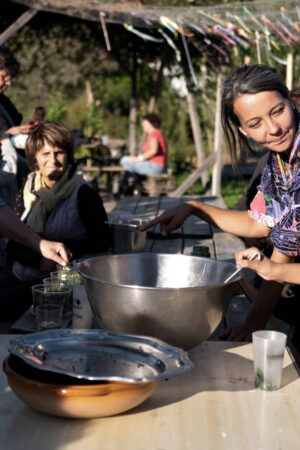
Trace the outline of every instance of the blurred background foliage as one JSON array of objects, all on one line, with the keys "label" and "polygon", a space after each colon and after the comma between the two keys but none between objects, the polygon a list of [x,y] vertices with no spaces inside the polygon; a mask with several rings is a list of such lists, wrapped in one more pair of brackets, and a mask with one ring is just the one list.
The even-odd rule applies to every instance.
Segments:
[{"label": "blurred background foliage", "polygon": [[[60,121],[72,129],[79,129],[87,135],[101,133],[111,137],[127,139],[129,124],[129,101],[131,93],[131,79],[133,68],[133,54],[137,59],[137,83],[138,117],[140,123],[142,115],[146,113],[157,75],[157,68],[162,52],[162,46],[141,39],[128,32],[122,25],[108,24],[108,31],[112,48],[111,53],[107,52],[100,23],[90,22],[57,14],[43,12],[38,14],[5,44],[14,52],[22,67],[20,75],[7,92],[10,97],[22,113],[25,121],[29,120],[35,107],[41,105],[47,109],[47,119]],[[195,159],[195,150],[185,94],[182,84],[182,68],[176,61],[173,50],[169,49],[168,57],[159,97],[155,111],[162,116],[162,130],[167,139],[169,148],[169,163],[179,180],[186,175],[180,173],[192,170],[197,163]],[[194,91],[199,115],[205,150],[208,155],[213,150],[216,81],[218,70],[224,62],[220,60],[220,54],[199,40],[189,39],[189,46],[194,68],[199,84]],[[5,30],[26,8],[8,0],[1,0],[1,31]],[[251,62],[257,62],[255,45],[246,51],[240,48],[229,49],[230,61],[226,68],[227,75],[237,66],[243,64],[245,56],[249,57]],[[139,3],[148,6],[209,6],[217,4],[221,1],[181,0],[144,0]],[[289,50],[294,53],[294,87],[299,83],[300,63],[297,45]],[[93,99],[92,103],[87,102],[87,81],[91,87]],[[285,76],[285,66],[273,62],[274,66]],[[138,126],[138,139],[142,137],[141,127]],[[174,81],[178,87],[174,89]]]}]

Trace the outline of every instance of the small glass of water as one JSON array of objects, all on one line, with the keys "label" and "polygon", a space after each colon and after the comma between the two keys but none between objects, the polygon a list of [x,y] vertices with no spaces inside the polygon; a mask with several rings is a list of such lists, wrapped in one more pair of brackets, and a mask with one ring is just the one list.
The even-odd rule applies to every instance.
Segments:
[{"label": "small glass of water", "polygon": [[252,333],[253,342],[254,360],[255,386],[260,389],[273,391],[272,390],[280,389],[283,361],[284,353],[287,336],[283,333],[271,330],[263,330]]},{"label": "small glass of water", "polygon": [[63,306],[55,304],[43,304],[36,306],[36,320],[38,332],[39,331],[54,329],[58,329],[62,327],[63,313]]}]

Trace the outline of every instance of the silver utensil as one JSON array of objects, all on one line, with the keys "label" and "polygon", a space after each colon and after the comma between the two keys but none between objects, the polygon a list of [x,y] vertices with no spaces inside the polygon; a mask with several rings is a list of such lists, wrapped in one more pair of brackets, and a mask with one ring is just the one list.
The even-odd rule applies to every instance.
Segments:
[{"label": "silver utensil", "polygon": [[[241,268],[243,267],[239,268],[235,271],[228,277],[226,279],[224,282],[224,284],[226,284],[238,274],[240,273],[240,271],[244,268]],[[260,259],[261,255],[259,253],[255,253],[249,260],[250,261],[254,260],[257,256],[260,261]]]}]

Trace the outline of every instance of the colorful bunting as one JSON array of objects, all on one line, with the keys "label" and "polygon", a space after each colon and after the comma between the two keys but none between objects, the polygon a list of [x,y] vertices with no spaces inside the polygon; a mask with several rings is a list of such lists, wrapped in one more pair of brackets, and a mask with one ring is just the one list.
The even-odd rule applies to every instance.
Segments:
[{"label": "colorful bunting", "polygon": [[151,41],[157,43],[162,43],[163,41],[163,39],[153,37],[136,29],[132,26],[125,23],[124,26],[127,30],[140,37],[145,40]]}]

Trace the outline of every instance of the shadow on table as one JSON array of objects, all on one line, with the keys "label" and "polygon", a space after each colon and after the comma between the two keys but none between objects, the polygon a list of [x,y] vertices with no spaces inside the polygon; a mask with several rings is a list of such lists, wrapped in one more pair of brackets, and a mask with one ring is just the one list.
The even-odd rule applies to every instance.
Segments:
[{"label": "shadow on table", "polygon": [[[195,367],[185,374],[172,377],[161,381],[156,390],[148,400],[135,409],[123,414],[134,414],[161,407],[178,402],[191,397],[202,392],[213,391],[235,392],[244,391],[250,391],[255,389],[254,384],[253,360],[236,354],[231,352],[229,348],[222,351],[215,349],[215,359],[211,349],[209,353],[204,350],[208,343],[204,343],[196,349],[189,352],[190,357],[194,363]],[[299,377],[292,362],[291,364],[283,368],[282,379],[282,387],[287,386]],[[240,346],[250,344],[248,343],[232,343],[232,349]],[[209,357],[209,368],[207,362]],[[223,343],[219,343],[221,347]]]},{"label": "shadow on table", "polygon": [[9,423],[5,433],[5,437],[3,441],[4,446],[2,448],[8,450],[22,450],[27,447],[22,446],[25,443],[30,443],[29,450],[57,450],[83,439],[83,437],[92,433],[95,426],[95,419],[80,419],[76,420],[52,416],[39,412],[33,410],[24,405],[15,416],[13,421]]}]

